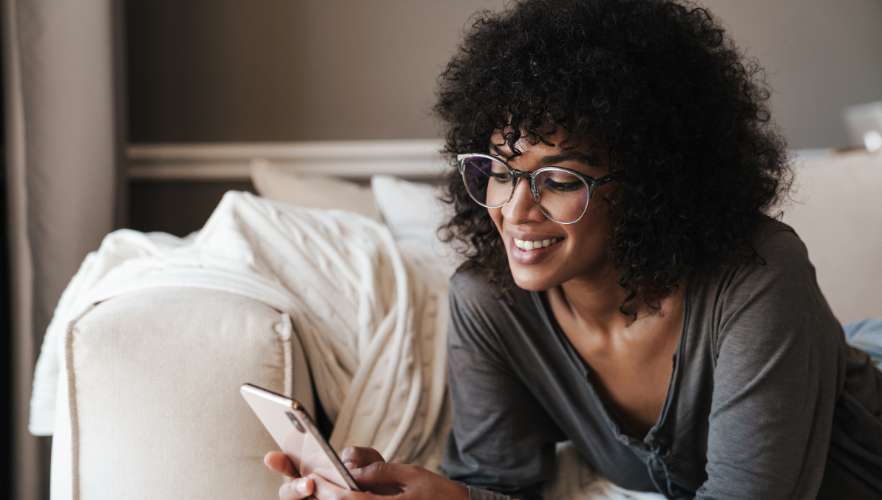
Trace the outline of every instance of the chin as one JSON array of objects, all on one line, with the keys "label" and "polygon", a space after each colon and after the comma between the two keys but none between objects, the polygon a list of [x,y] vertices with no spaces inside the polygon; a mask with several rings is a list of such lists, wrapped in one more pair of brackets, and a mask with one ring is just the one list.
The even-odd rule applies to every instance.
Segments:
[{"label": "chin", "polygon": [[516,285],[523,290],[537,292],[545,291],[552,288],[559,283],[550,277],[547,272],[543,272],[538,269],[525,269],[516,267],[518,264],[510,265],[513,280]]}]

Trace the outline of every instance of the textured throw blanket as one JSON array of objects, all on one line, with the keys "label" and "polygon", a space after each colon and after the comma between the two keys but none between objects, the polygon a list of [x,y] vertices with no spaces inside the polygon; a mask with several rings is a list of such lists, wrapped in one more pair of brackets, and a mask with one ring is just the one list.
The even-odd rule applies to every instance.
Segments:
[{"label": "textured throw blanket", "polygon": [[[107,236],[98,250],[89,255],[63,294],[43,342],[37,366],[31,402],[30,429],[36,435],[51,435],[54,429],[57,394],[65,368],[62,357],[65,332],[92,304],[130,291],[159,286],[202,287],[242,294],[288,313],[306,353],[321,403],[335,424],[330,443],[337,449],[353,444],[376,447],[388,460],[415,463],[437,471],[451,420],[446,394],[447,280],[453,270],[448,262],[437,258],[428,246],[396,244],[386,226],[349,212],[307,209],[272,202],[247,193],[231,192],[227,193],[202,230],[182,240],[165,234],[118,230]],[[547,498],[613,499],[662,497],[625,491],[593,475],[579,460],[572,449],[562,448],[558,477],[545,493]]]},{"label": "textured throw blanket", "polygon": [[197,286],[243,294],[289,313],[309,359],[321,403],[335,423],[331,445],[370,444],[392,459],[436,465],[447,424],[445,387],[446,271],[417,258],[405,262],[386,226],[349,212],[308,209],[279,204],[246,193],[230,192],[223,199],[201,231],[183,240],[159,233],[146,234],[124,229],[107,235],[100,248],[88,256],[62,296],[45,337],[36,370],[31,405],[30,431],[41,436],[53,433],[56,396],[62,369],[62,343],[67,326],[92,304],[129,291],[158,286]]}]

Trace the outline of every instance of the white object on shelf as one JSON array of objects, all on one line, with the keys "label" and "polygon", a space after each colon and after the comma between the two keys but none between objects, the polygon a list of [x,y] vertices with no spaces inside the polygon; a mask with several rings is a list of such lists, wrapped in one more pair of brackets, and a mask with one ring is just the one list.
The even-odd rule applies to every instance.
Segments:
[{"label": "white object on shelf", "polygon": [[871,152],[882,150],[882,101],[857,105],[846,108],[844,116],[853,145],[861,145]]}]

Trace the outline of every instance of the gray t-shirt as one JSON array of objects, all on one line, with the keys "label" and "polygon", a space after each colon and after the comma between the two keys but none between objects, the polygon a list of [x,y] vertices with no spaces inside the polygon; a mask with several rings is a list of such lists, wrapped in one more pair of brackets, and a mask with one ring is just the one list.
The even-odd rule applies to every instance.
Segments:
[{"label": "gray t-shirt", "polygon": [[866,353],[847,345],[841,328],[820,291],[805,246],[789,226],[765,218],[753,241],[762,263],[725,266],[712,275],[691,278],[685,292],[684,324],[667,396],[659,421],[642,438],[627,435],[619,424],[621,420],[592,385],[591,368],[578,355],[554,319],[544,294],[513,288],[510,304],[496,298],[482,273],[462,266],[450,280],[451,323],[448,340],[449,378],[455,420],[442,466],[447,475],[472,487],[471,498],[508,498],[492,491],[519,498],[541,498],[541,486],[553,476],[556,442],[571,440],[585,461],[606,478],[627,489],[660,492],[672,498],[731,499],[882,498],[882,373],[874,367]]}]

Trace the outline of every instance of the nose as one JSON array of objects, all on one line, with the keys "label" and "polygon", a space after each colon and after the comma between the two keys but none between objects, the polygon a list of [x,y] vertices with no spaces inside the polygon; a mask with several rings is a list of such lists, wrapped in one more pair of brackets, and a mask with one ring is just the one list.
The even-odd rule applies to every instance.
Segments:
[{"label": "nose", "polygon": [[534,198],[530,189],[530,184],[528,178],[522,178],[517,181],[515,189],[512,197],[507,204],[502,207],[502,213],[503,217],[513,223],[533,221],[543,221],[545,217]]}]

